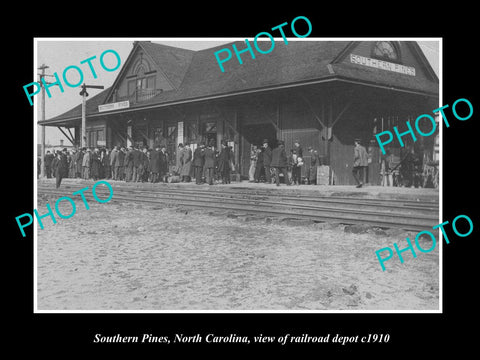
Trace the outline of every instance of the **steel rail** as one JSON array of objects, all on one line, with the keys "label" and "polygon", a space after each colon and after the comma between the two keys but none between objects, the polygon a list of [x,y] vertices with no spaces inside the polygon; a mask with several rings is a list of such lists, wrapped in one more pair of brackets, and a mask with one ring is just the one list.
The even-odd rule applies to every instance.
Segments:
[{"label": "steel rail", "polygon": [[[374,205],[370,204],[366,205],[353,204],[349,204],[347,200],[334,206],[317,206],[295,202],[285,202],[273,201],[269,199],[252,199],[225,197],[210,196],[209,194],[188,194],[190,199],[200,200],[221,201],[231,203],[261,206],[270,206],[298,209],[325,211],[339,211],[357,213],[360,209],[362,213],[374,216],[384,216],[384,210],[377,210],[384,204],[378,204]],[[438,210],[436,218],[431,209],[421,209],[393,208],[389,205],[388,209],[391,214],[393,209],[397,211],[392,214],[398,214],[399,216],[432,220],[438,220]],[[139,197],[146,198],[154,197],[169,200],[184,200],[185,193],[161,192],[147,193],[145,194],[136,192],[132,195]],[[132,194],[129,191],[127,195]],[[350,208],[344,207],[350,205]]]},{"label": "steel rail", "polygon": [[[187,199],[183,196],[177,197],[173,195],[168,195],[161,198],[148,196],[138,196],[138,194],[122,194],[117,191],[112,199],[114,202],[135,202],[157,204],[164,204],[167,202],[177,206],[187,206],[199,208],[207,208],[221,210],[231,210],[244,212],[247,214],[262,214],[265,216],[279,216],[322,221],[331,221],[340,222],[348,224],[363,224],[367,223],[379,227],[399,227],[408,230],[413,230],[417,231],[428,228],[436,224],[437,219],[430,217],[422,217],[417,214],[410,215],[390,213],[390,214],[352,210],[324,208],[310,209],[312,208],[296,207],[288,204],[274,203],[278,206],[283,207],[283,209],[272,209],[270,204],[262,204],[262,201],[258,201],[254,206],[243,204],[238,204],[238,199],[225,198],[226,201],[218,203],[206,202],[204,198],[200,199]],[[37,192],[41,194],[60,195],[70,195],[65,190],[59,191],[55,189],[39,187]],[[104,193],[104,191],[97,190],[98,195]],[[94,197],[87,192],[84,192],[90,198]]]},{"label": "steel rail", "polygon": [[[332,199],[328,197],[305,198],[280,196],[274,195],[263,195],[261,196],[243,193],[236,193],[243,199],[254,201],[264,201],[268,198],[279,198],[274,204],[278,204],[278,200],[286,201],[290,201],[289,204],[295,204],[295,201],[318,203],[345,204],[386,208],[410,210],[434,211],[438,212],[438,206],[434,206],[431,204],[423,204],[416,202],[411,205],[402,201],[392,204],[390,200],[386,200],[364,201],[364,199],[352,199],[348,197],[345,197]],[[180,189],[170,189],[164,188],[164,189],[152,191],[148,189],[128,189],[129,192],[140,193],[147,193],[150,195],[155,195],[160,193],[186,195],[194,194],[196,196],[203,196],[206,198],[223,199],[227,199],[231,198],[232,193],[217,193],[205,191],[197,192]],[[365,199],[366,200],[375,200],[373,199]],[[125,188],[119,188],[122,190]]]},{"label": "steel rail", "polygon": [[[266,193],[260,193],[256,189],[254,193],[249,192],[250,188],[245,188],[246,191],[241,192],[237,191],[231,191],[230,188],[222,187],[221,189],[212,187],[184,188],[170,184],[148,184],[149,188],[136,188],[125,184],[114,184],[113,187],[117,189],[124,189],[130,192],[140,192],[157,193],[161,192],[174,193],[191,193],[196,194],[203,193],[212,196],[226,197],[230,195],[234,195],[256,197],[276,197],[283,200],[297,200],[313,202],[337,202],[342,203],[346,201],[350,203],[379,205],[383,207],[388,207],[397,208],[400,206],[407,208],[422,208],[434,210],[438,210],[438,202],[426,201],[420,201],[400,199],[384,199],[356,198],[349,196],[329,196],[313,194],[303,195],[295,195],[291,196],[281,193],[269,192],[273,189],[265,189]],[[70,184],[65,187],[68,188]],[[83,183],[88,184],[88,182]]]}]

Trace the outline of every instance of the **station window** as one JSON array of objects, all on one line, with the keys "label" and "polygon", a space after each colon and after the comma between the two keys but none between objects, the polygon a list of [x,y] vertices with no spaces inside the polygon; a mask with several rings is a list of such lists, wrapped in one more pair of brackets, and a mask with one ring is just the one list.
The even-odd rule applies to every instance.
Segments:
[{"label": "station window", "polygon": [[136,88],[136,80],[134,79],[128,81],[128,96],[130,96],[134,95]]},{"label": "station window", "polygon": [[152,90],[156,88],[155,85],[155,76],[150,76],[146,78],[147,84],[146,83],[147,89],[151,89]]},{"label": "station window", "polygon": [[204,123],[204,129],[203,133],[205,134],[210,133],[216,133],[216,122],[208,122]]},{"label": "station window", "polygon": [[168,138],[172,140],[175,140],[176,135],[175,130],[176,132],[176,126],[168,126],[167,135]]},{"label": "station window", "polygon": [[100,141],[104,141],[105,139],[104,135],[104,131],[103,129],[101,130],[97,130],[97,141],[100,140]]},{"label": "station window", "polygon": [[145,78],[141,78],[137,79],[137,89],[147,89],[147,79]]},{"label": "station window", "polygon": [[196,142],[198,134],[198,130],[197,123],[195,122],[189,122],[187,125],[186,130],[187,128],[187,135],[186,135],[189,142]]},{"label": "station window", "polygon": [[374,44],[372,52],[373,57],[388,61],[399,62],[400,60],[400,54],[398,48],[394,42],[388,41],[379,41]]}]

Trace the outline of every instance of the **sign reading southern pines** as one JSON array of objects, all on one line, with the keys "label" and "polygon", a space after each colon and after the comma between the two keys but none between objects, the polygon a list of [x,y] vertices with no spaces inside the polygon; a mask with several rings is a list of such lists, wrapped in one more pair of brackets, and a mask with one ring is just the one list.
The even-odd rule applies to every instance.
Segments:
[{"label": "sign reading southern pines", "polygon": [[350,54],[350,59],[351,63],[356,64],[377,68],[385,70],[392,71],[408,75],[415,76],[415,67],[406,66],[381,60],[374,59],[365,57],[360,55]]},{"label": "sign reading southern pines", "polygon": [[128,100],[126,101],[112,103],[101,105],[98,106],[98,111],[100,112],[116,110],[125,108],[129,108],[130,105]]}]

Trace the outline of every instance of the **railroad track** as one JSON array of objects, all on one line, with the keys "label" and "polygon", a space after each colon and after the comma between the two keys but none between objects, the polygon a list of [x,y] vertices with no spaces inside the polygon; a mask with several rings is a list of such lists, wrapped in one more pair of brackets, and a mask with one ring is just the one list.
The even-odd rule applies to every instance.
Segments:
[{"label": "railroad track", "polygon": [[[307,219],[320,222],[332,222],[348,224],[365,224],[383,228],[399,228],[415,231],[427,230],[439,223],[438,201],[419,201],[412,200],[388,199],[354,198],[348,196],[323,196],[317,192],[307,193],[285,193],[279,190],[251,188],[176,186],[172,184],[143,184],[140,188],[137,184],[113,183],[114,194],[111,201],[118,202],[134,202],[162,206],[166,205],[193,208],[264,217],[278,217],[296,219]],[[54,196],[71,196],[72,192],[79,190],[83,186],[92,186],[90,182],[63,185],[59,190],[47,185],[39,184],[37,193]],[[99,197],[108,196],[108,190],[102,186],[96,188]],[[85,194],[88,199],[93,201],[93,197],[90,192],[86,190]]]}]

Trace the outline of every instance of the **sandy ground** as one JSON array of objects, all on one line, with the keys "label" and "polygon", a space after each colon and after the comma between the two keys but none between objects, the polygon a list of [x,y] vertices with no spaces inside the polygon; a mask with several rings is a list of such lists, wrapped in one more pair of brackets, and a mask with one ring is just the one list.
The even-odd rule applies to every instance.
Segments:
[{"label": "sandy ground", "polygon": [[[318,310],[439,310],[439,256],[438,246],[430,253],[418,253],[416,259],[409,253],[404,253],[405,263],[401,264],[397,256],[385,263],[387,271],[382,271],[374,251],[384,247],[406,244],[405,237],[415,238],[415,234],[398,230],[376,231],[372,229],[360,234],[348,232],[344,225],[332,224],[297,225],[278,219],[235,218],[226,214],[179,208],[164,208],[133,204],[96,203],[91,201],[89,211],[78,203],[77,212],[71,219],[61,219],[54,225],[46,217],[44,231],[38,227],[37,250],[37,298],[39,310]],[[37,209],[45,209],[45,202],[54,203],[56,199],[40,196]],[[428,249],[432,243],[425,241],[423,248]]]}]

